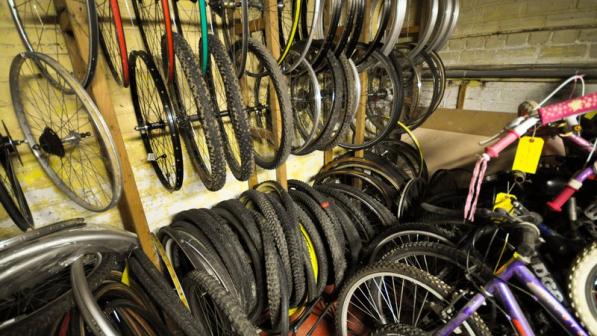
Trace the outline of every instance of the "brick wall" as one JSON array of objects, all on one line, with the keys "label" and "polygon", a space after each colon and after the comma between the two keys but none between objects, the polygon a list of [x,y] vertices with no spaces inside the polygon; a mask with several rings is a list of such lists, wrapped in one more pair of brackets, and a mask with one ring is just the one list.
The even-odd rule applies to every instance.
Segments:
[{"label": "brick wall", "polygon": [[[447,66],[541,64],[584,64],[597,62],[597,0],[460,0],[461,10],[460,18],[453,35],[440,54]],[[499,82],[484,81],[474,83],[468,87],[464,105],[466,109],[516,113],[517,106],[526,99],[540,100],[559,83],[552,81],[535,81]],[[442,107],[455,108],[460,81],[450,81]],[[588,85],[588,92],[597,90],[597,85]]]}]

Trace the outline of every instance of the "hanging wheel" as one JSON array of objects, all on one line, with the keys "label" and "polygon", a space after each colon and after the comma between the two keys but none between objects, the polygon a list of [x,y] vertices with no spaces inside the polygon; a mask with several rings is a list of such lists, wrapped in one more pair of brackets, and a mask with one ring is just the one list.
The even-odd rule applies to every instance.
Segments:
[{"label": "hanging wheel", "polygon": [[224,186],[226,178],[226,164],[219,127],[212,103],[212,98],[206,83],[200,72],[191,48],[184,38],[174,32],[174,40],[176,52],[175,65],[176,72],[173,83],[168,88],[175,103],[179,129],[184,140],[191,159],[200,178],[208,190],[213,191],[219,190]]},{"label": "hanging wheel", "polygon": [[16,147],[22,142],[13,140],[4,122],[2,122],[4,130],[0,132],[0,201],[8,214],[17,226],[23,231],[33,228],[34,224],[31,213],[12,164],[12,160],[15,155],[21,161]]},{"label": "hanging wheel", "polygon": [[236,70],[236,75],[240,78],[244,73],[247,59],[248,47],[248,39],[250,35],[249,28],[249,0],[211,0],[207,3],[211,11],[212,27],[212,31],[219,39],[223,41],[230,55]]},{"label": "hanging wheel", "polygon": [[[74,73],[74,77],[86,88],[94,76],[97,61],[98,45],[99,36],[95,0],[69,2],[75,8],[71,8],[70,12],[85,12],[87,16],[87,22],[75,22],[71,20],[71,27],[77,29],[77,33],[85,35],[89,41],[87,53],[87,58],[83,60],[85,66],[79,71],[74,71],[68,51],[64,34],[72,33],[63,31],[57,22],[61,22],[61,17],[70,16],[65,5],[58,8],[53,0],[41,0],[33,2],[26,0],[9,0],[8,3],[11,14],[21,39],[27,51],[45,53],[54,59],[64,68],[67,73]],[[52,70],[43,68],[43,63],[38,64],[41,74],[48,78],[53,85],[59,85],[60,78],[51,78]]]},{"label": "hanging wheel", "polygon": [[173,8],[174,20],[176,28],[176,32],[185,38],[189,43],[195,56],[199,57],[202,73],[206,74],[208,61],[208,39],[200,39],[209,33],[206,9],[205,0],[197,0],[193,1],[185,0],[175,0],[173,3]]},{"label": "hanging wheel", "polygon": [[307,61],[303,60],[295,70],[295,73],[289,77],[289,82],[291,95],[291,99],[294,116],[294,127],[292,151],[293,155],[300,155],[307,154],[309,146],[316,137],[317,126],[321,115],[321,99],[320,86],[315,73]]},{"label": "hanging wheel", "polygon": [[[13,59],[10,71],[10,86],[13,106],[25,138],[33,153],[50,179],[77,204],[91,211],[105,211],[118,203],[122,189],[122,174],[117,152],[107,125],[92,100],[82,86],[58,62],[43,54],[26,52],[18,55]],[[57,81],[57,86],[51,84],[48,79],[40,76],[38,64],[42,65],[46,72]],[[64,88],[75,94],[68,94],[56,87]]]},{"label": "hanging wheel", "polygon": [[120,85],[127,88],[129,84],[129,75],[128,54],[123,26],[118,0],[96,0],[96,6],[98,15],[99,31],[99,42],[103,52],[106,63],[115,81]]},{"label": "hanging wheel", "polygon": [[[246,84],[254,94],[253,100],[248,102],[246,108],[249,118],[250,130],[253,142],[256,164],[266,169],[274,169],[284,162],[290,153],[292,142],[293,119],[288,84],[285,76],[273,57],[263,44],[253,39],[249,39],[249,51],[246,70]],[[273,107],[270,102],[277,104],[280,113],[279,118],[280,129],[275,130],[274,123],[276,118],[273,114]],[[274,88],[270,90],[270,84]]]},{"label": "hanging wheel", "polygon": [[253,174],[254,162],[253,145],[249,129],[247,113],[243,108],[242,95],[238,80],[235,76],[235,71],[223,44],[213,35],[208,35],[210,40],[210,51],[209,66],[206,78],[219,124],[223,136],[224,150],[229,167],[233,174],[238,180],[245,181]]},{"label": "hanging wheel", "polygon": [[131,96],[138,125],[136,129],[140,134],[147,153],[147,159],[151,164],[162,184],[169,190],[178,190],[182,186],[183,178],[183,163],[181,145],[176,120],[165,85],[151,56],[146,51],[133,51],[130,56],[131,72]]},{"label": "hanging wheel", "polygon": [[[164,68],[159,68],[169,84],[172,82],[174,74],[174,44],[172,34],[172,27],[168,0],[132,0],[134,12],[139,26],[139,30],[145,49],[154,59],[154,64],[159,65],[164,64]],[[162,39],[165,35],[166,45],[166,49],[162,51]]]}]

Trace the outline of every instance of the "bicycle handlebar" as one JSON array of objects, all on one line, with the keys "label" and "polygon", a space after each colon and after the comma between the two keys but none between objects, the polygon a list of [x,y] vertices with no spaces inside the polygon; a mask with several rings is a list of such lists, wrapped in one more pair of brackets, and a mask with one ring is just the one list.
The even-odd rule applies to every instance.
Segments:
[{"label": "bicycle handlebar", "polygon": [[558,121],[571,116],[575,116],[595,110],[597,110],[597,91],[574,99],[564,101],[541,108],[537,111],[541,120],[541,124],[545,125],[555,121]]},{"label": "bicycle handlebar", "polygon": [[524,134],[538,122],[538,118],[534,117],[530,117],[511,130],[502,138],[492,145],[486,147],[485,151],[490,157],[494,158],[498,157],[503,150],[514,142]]},{"label": "bicycle handlebar", "polygon": [[582,186],[585,180],[591,177],[594,177],[597,173],[597,161],[592,166],[587,168],[583,170],[570,180],[564,190],[551,201],[546,203],[551,210],[558,212],[561,212],[563,206]]}]

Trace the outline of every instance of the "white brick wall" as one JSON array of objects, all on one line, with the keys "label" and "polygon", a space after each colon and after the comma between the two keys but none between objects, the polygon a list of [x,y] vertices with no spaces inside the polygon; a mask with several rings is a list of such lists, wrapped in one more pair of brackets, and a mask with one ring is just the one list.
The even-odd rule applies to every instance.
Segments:
[{"label": "white brick wall", "polygon": [[[576,64],[597,62],[597,0],[461,0],[461,15],[453,35],[445,49],[440,52],[446,66],[540,64]],[[464,108],[468,109],[515,113],[519,103],[527,99],[540,100],[558,84],[530,81],[528,82],[486,82],[468,86]],[[449,83],[442,107],[455,108],[458,91],[458,83]],[[588,92],[597,91],[597,86],[588,86]]]}]

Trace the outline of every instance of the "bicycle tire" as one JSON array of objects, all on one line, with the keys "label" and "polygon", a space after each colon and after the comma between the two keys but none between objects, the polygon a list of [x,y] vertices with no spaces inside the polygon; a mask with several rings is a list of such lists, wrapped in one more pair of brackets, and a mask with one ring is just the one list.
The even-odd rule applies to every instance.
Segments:
[{"label": "bicycle tire", "polygon": [[[38,44],[51,42],[51,38],[42,37],[47,30],[51,34],[52,29],[45,30],[45,25],[41,22],[42,29],[36,38],[38,45],[33,45],[25,26],[26,21],[38,22],[47,18],[58,17],[60,13],[55,13],[56,9],[52,4],[44,5],[37,3],[35,17],[33,18],[22,18],[19,9],[24,10],[21,5],[27,4],[27,1],[21,4],[15,3],[15,0],[9,0],[8,4],[10,12],[20,38],[27,52],[37,53],[44,49]],[[75,79],[85,88],[90,84],[94,76],[97,65],[98,54],[99,34],[98,22],[95,1],[91,0],[85,2],[85,7],[87,19],[88,38],[87,53],[88,57],[85,63],[85,70],[82,77]],[[58,85],[54,78],[44,69],[43,64],[38,63],[40,73],[55,85]],[[56,28],[53,33],[56,38],[53,42],[57,45],[61,44],[58,40],[58,36],[62,36],[62,28]],[[50,10],[50,8],[54,9],[53,13],[48,12],[44,13],[38,13],[38,9],[44,8]],[[56,53],[49,56],[58,60],[59,48],[56,48]],[[82,8],[73,8],[72,11],[83,10]],[[66,5],[61,11],[68,11]],[[61,64],[62,67],[66,68],[67,64]],[[72,69],[72,64],[69,60],[70,69]],[[68,88],[60,87],[65,90]]]},{"label": "bicycle tire", "polygon": [[[272,144],[274,153],[268,158],[258,151],[256,142],[264,138],[255,127],[255,125],[251,125],[251,129],[255,151],[254,155],[256,164],[265,169],[273,169],[284,163],[290,154],[292,143],[292,133],[294,126],[292,108],[287,80],[277,62],[263,44],[252,38],[249,38],[248,43],[249,52],[255,56],[260,64],[265,70],[269,79],[273,85],[280,112],[281,129],[278,130],[278,135],[273,134],[273,131],[265,130],[266,133],[271,133],[274,141],[270,141]],[[268,106],[268,104],[263,104],[259,101],[260,95],[256,93],[254,104],[257,106]],[[259,82],[253,88],[259,92],[259,83],[266,74],[261,74]],[[249,123],[253,122],[249,113]],[[269,120],[269,125],[273,125],[273,121]]]},{"label": "bicycle tire", "polygon": [[[317,130],[316,126],[321,118],[321,95],[320,86],[315,72],[309,63],[305,59],[298,65],[305,69],[295,68],[296,74],[291,74],[289,81],[291,100],[293,104],[294,120],[294,125],[293,144],[291,148],[292,155],[303,155],[309,153],[309,147],[316,138],[317,134]],[[310,88],[306,89],[300,86],[302,78],[307,78]],[[307,94],[312,92],[312,98],[301,97],[301,94]],[[304,117],[309,118],[306,122]],[[309,129],[309,124],[311,125],[311,129]]]},{"label": "bicycle tire", "polygon": [[[379,0],[373,3],[372,8],[376,8],[378,1],[384,1],[380,2],[382,6],[377,17],[381,18],[375,31],[375,35],[371,38],[366,40],[366,47],[365,51],[358,55],[354,52],[354,48],[356,48],[356,41],[354,46],[352,55],[356,58],[355,62],[357,66],[359,66],[364,69],[368,66],[366,65],[360,66],[369,60],[370,55],[376,50],[380,51],[383,54],[381,51],[381,41],[384,36],[386,32],[387,27],[390,22],[390,18],[391,14],[390,9],[391,5],[390,0]],[[368,30],[371,36],[372,31],[371,26]],[[373,20],[370,20],[369,23],[370,25]],[[374,17],[376,16],[372,15]]]},{"label": "bicycle tire", "polygon": [[[426,290],[445,305],[449,304],[453,289],[449,286],[438,279],[417,268],[403,264],[395,264],[386,262],[382,262],[374,265],[364,267],[345,283],[343,288],[339,295],[338,304],[338,308],[336,311],[336,329],[340,335],[348,335],[347,322],[348,311],[350,304],[350,298],[361,283],[369,279],[373,279],[376,275],[397,277],[404,281],[408,281]],[[471,317],[464,322],[462,326],[469,335],[491,335],[490,331],[478,315],[475,312]],[[439,305],[439,302],[434,302],[434,307]],[[398,322],[394,320],[393,323]]]},{"label": "bicycle tire", "polygon": [[251,324],[242,310],[238,307],[238,301],[233,298],[212,276],[204,272],[196,271],[192,271],[187,275],[186,280],[190,282],[193,289],[201,292],[200,296],[211,299],[214,305],[214,308],[223,313],[228,321],[231,332],[236,335],[253,336],[257,333],[257,328]]},{"label": "bicycle tire", "polygon": [[342,125],[343,119],[343,105],[345,102],[345,78],[341,66],[336,57],[332,52],[328,52],[325,58],[326,63],[325,67],[317,72],[320,85],[330,79],[331,87],[323,86],[322,90],[329,91],[328,95],[322,95],[323,103],[328,102],[328,104],[322,104],[322,128],[317,137],[308,147],[312,150],[324,150],[328,145],[333,145],[334,139]]},{"label": "bicycle tire", "polygon": [[[216,0],[208,2],[211,9],[212,22],[217,22],[216,15],[222,19],[222,38],[227,49],[231,54],[231,58],[236,70],[237,77],[240,78],[244,75],[249,49],[249,40],[250,36],[249,25],[249,12],[248,0],[239,0],[239,6],[230,8],[224,0]],[[240,31],[240,40],[234,40],[231,36],[238,35],[238,31]],[[240,15],[233,14],[236,8],[240,8]],[[240,29],[233,24],[240,20]],[[211,31],[218,36],[213,26]]]},{"label": "bicycle tire", "polygon": [[[185,8],[178,3],[185,1],[183,0],[174,0],[172,6],[174,17],[174,21],[177,33],[184,37],[191,42],[190,37],[205,36],[209,33],[206,9],[205,0],[190,1],[190,3],[196,3],[198,7],[189,9]],[[209,57],[208,53],[209,39],[200,39],[195,43],[197,44],[189,42],[194,54],[199,58],[199,64],[201,67],[201,73],[206,75]],[[187,24],[183,25],[184,20]],[[182,15],[186,13],[186,17]]]},{"label": "bicycle tire", "polygon": [[[172,28],[172,22],[170,14],[169,0],[161,0],[153,1],[155,5],[160,7],[154,9],[152,13],[140,12],[140,6],[149,11],[148,6],[142,6],[142,0],[133,0],[132,3],[136,20],[145,50],[153,57],[156,64],[164,65],[164,68],[160,68],[166,82],[170,84],[173,82],[175,74],[175,53],[174,38]],[[151,31],[151,25],[155,25],[155,31]],[[165,40],[166,48],[163,47],[163,40]]]},{"label": "bicycle tire", "polygon": [[346,267],[346,261],[343,251],[345,246],[340,243],[337,229],[332,223],[326,212],[322,209],[322,205],[319,204],[307,194],[301,191],[291,190],[289,192],[294,201],[301,206],[306,213],[311,216],[313,223],[318,227],[321,237],[326,241],[326,252],[331,261],[332,267],[329,268],[329,273],[327,279],[329,284],[339,284],[342,280]]},{"label": "bicycle tire", "polygon": [[597,259],[597,242],[585,247],[573,263],[568,279],[568,290],[571,304],[577,316],[585,327],[586,327],[591,335],[597,333],[597,305],[594,294],[591,294],[591,290],[594,291],[594,286],[595,274],[597,274],[597,267],[595,263]]},{"label": "bicycle tire", "polygon": [[[12,61],[10,71],[10,87],[12,103],[19,123],[29,146],[48,177],[72,200],[83,208],[96,212],[101,212],[111,208],[119,201],[122,193],[122,172],[119,157],[109,128],[97,107],[89,95],[76,79],[72,76],[56,61],[44,54],[27,52],[17,55]],[[34,92],[29,90],[22,90],[20,83],[21,71],[26,60],[31,60],[36,68],[42,63],[47,72],[49,68],[57,74],[63,82],[62,89],[66,84],[74,94],[66,96],[65,91],[61,90],[63,97],[71,97],[77,100],[69,102],[85,108],[79,108],[71,118],[79,118],[79,110],[89,120],[89,124],[77,124],[77,130],[72,130],[73,124],[60,118],[69,125],[69,132],[61,128],[57,132],[52,129],[58,121],[51,123],[45,119],[43,125],[37,119],[32,123],[27,116],[31,116],[31,106],[23,100],[23,96]],[[71,157],[74,153],[78,154],[80,159],[93,166],[84,168],[92,171],[97,183],[94,189],[80,186],[75,187],[66,182],[67,178],[63,174],[64,163],[61,159],[69,155],[69,165],[71,169],[77,169],[72,163]],[[84,137],[89,138],[94,138],[100,160],[103,164],[103,170],[99,172],[86,152],[82,152],[80,144]],[[56,142],[51,140],[61,139],[73,138],[73,142],[69,144],[68,153],[63,144],[59,146],[54,146]],[[55,157],[60,157],[60,169],[53,167],[51,160]],[[58,90],[55,86],[48,83],[44,89],[49,90]],[[50,101],[42,107],[54,110]],[[85,140],[85,145],[90,146],[90,140]],[[35,70],[29,65],[29,70],[35,74]],[[95,198],[94,202],[89,198],[91,194]],[[81,160],[79,169],[83,169],[83,164]],[[37,106],[36,111],[40,112],[41,107]],[[41,132],[41,126],[47,127]],[[92,147],[91,154],[95,154]],[[41,89],[40,82],[37,88]],[[52,115],[52,110],[47,114]],[[102,199],[97,198],[102,195]]]},{"label": "bicycle tire", "polygon": [[[307,296],[308,302],[312,302],[321,295],[327,284],[328,270],[328,256],[326,252],[325,246],[318,230],[308,214],[303,209],[301,206],[297,206],[297,217],[301,226],[304,230],[309,238],[309,240],[313,246],[313,248],[317,265],[317,270],[313,269],[311,260],[308,260],[308,264],[304,267],[312,269],[314,278],[315,280],[313,285],[310,281],[307,281],[309,290],[307,291],[308,297]],[[312,257],[310,254],[309,259]]]},{"label": "bicycle tire", "polygon": [[[389,228],[381,232],[371,241],[366,250],[367,259],[370,264],[378,260],[380,256],[393,248],[398,247],[406,243],[422,241],[431,241],[453,246],[454,245],[451,241],[453,237],[450,232],[438,226],[427,223],[412,222],[408,223],[402,223]],[[397,243],[393,242],[397,237],[400,241]],[[392,242],[394,246],[385,246]],[[406,241],[402,240],[404,236]]]},{"label": "bicycle tire", "polygon": [[[326,12],[326,4],[330,3],[331,7],[328,11],[330,15],[320,15],[318,27],[320,27],[316,34],[317,39],[313,44],[314,56],[309,60],[315,70],[318,70],[321,63],[325,58],[329,51],[333,51],[334,45],[334,37],[339,26],[339,22],[341,14],[342,2],[338,0],[324,0],[322,6],[322,12]],[[328,24],[324,26],[324,18],[329,20]],[[327,34],[325,31],[327,27]]]},{"label": "bicycle tire", "polygon": [[[19,319],[15,319],[10,323],[3,323],[0,327],[0,331],[4,335],[26,336],[43,335],[47,334],[48,327],[65,314],[70,309],[75,305],[74,297],[71,291],[67,291],[48,304],[29,315]],[[109,275],[112,269],[114,269],[119,262],[115,254],[107,254],[102,257],[99,264],[88,276],[88,282],[89,286],[92,290],[98,287]]]},{"label": "bicycle tire", "polygon": [[[244,110],[241,91],[239,83],[235,75],[233,66],[223,44],[213,34],[208,35],[210,48],[208,53],[213,56],[214,64],[210,64],[209,70],[207,75],[212,78],[208,82],[212,95],[213,106],[217,107],[224,102],[226,106],[225,107],[232,129],[227,128],[224,120],[223,111],[219,111],[218,121],[225,146],[223,147],[228,166],[236,178],[241,181],[246,181],[253,174],[255,163],[247,113]],[[225,91],[225,97],[218,97],[216,85],[221,84]],[[216,83],[216,77],[221,78],[221,83]],[[216,75],[216,70],[219,75]],[[217,98],[224,98],[220,100]]]},{"label": "bicycle tire", "polygon": [[[104,55],[104,59],[116,83],[123,87],[129,87],[129,75],[128,52],[122,20],[118,0],[96,0],[96,4],[98,9],[99,37],[99,43]],[[108,2],[109,17],[108,15],[109,22],[104,22],[106,9],[103,6]],[[107,42],[116,40],[116,48],[111,44]]]},{"label": "bicycle tire", "polygon": [[166,315],[188,336],[205,334],[205,327],[196,319],[192,316],[190,311],[185,308],[175,293],[170,290],[167,284],[155,268],[145,268],[137,258],[129,258],[128,262],[132,275],[137,279],[139,283],[148,293],[152,293],[152,298]]},{"label": "bicycle tire", "polygon": [[[176,50],[177,70],[174,80],[170,86],[170,91],[174,97],[179,128],[196,172],[207,189],[211,191],[219,190],[225,185],[226,175],[225,157],[222,144],[222,138],[213,108],[211,96],[204,79],[199,72],[192,50],[184,38],[174,32],[173,37]],[[194,121],[200,121],[199,130],[194,125]]]},{"label": "bicycle tire", "polygon": [[[338,145],[341,140],[346,137],[346,134],[349,129],[356,114],[360,92],[360,79],[355,77],[355,72],[353,71],[352,60],[348,59],[343,53],[338,58],[338,59],[345,77],[345,92],[344,96],[346,97],[343,102],[343,110],[344,108],[343,119],[340,128],[334,136],[332,141],[327,144],[324,148],[325,150],[329,150]],[[358,87],[356,81],[359,81]],[[359,90],[357,93],[357,87]],[[356,67],[354,69],[356,72]]]},{"label": "bicycle tire", "polygon": [[[370,55],[378,61],[376,65],[370,67],[363,71],[367,71],[367,83],[361,83],[362,87],[362,92],[366,88],[367,95],[381,95],[387,94],[392,96],[383,97],[391,99],[389,110],[385,111],[390,115],[380,114],[372,109],[379,103],[375,100],[375,105],[372,106],[369,98],[366,107],[366,121],[375,127],[376,131],[373,135],[365,136],[363,143],[358,144],[345,142],[341,142],[339,145],[344,148],[353,150],[364,149],[372,146],[385,138],[394,127],[396,123],[400,118],[401,113],[402,99],[401,97],[402,89],[401,81],[391,60],[376,50]],[[383,93],[380,85],[377,89],[372,85],[377,82],[381,83],[385,76],[389,84],[383,86]],[[378,118],[377,121],[382,120],[386,120],[380,125],[373,124],[374,116]],[[368,74],[378,70],[381,71],[375,78]],[[354,124],[352,125],[353,131],[352,142],[354,142]],[[392,93],[387,93],[390,89]],[[365,135],[368,134],[366,129]],[[360,102],[361,106],[364,102]],[[373,92],[369,91],[376,90]]]},{"label": "bicycle tire", "polygon": [[[133,51],[130,55],[130,92],[139,131],[149,160],[162,185],[169,190],[179,190],[182,185],[184,174],[182,151],[176,117],[167,92],[166,86],[151,56],[144,51]],[[153,83],[153,90],[145,97],[140,97],[140,93],[144,92],[143,86]],[[155,129],[167,133],[153,136],[154,128],[150,126],[159,123],[163,125]],[[148,104],[148,100],[159,98],[159,103],[154,101],[154,104]],[[151,112],[145,110],[154,106],[160,110]],[[151,120],[152,115],[160,119]],[[160,136],[168,139],[158,140]],[[151,78],[147,78],[148,73]]]},{"label": "bicycle tire", "polygon": [[[20,230],[24,232],[34,227],[34,221],[30,209],[11,162],[9,149],[4,147],[7,143],[4,137],[0,131],[0,165],[2,168],[0,171],[0,202],[3,206],[6,212]],[[10,137],[7,134],[6,138]]]},{"label": "bicycle tire", "polygon": [[[285,74],[289,74],[296,70],[297,67],[302,63],[307,63],[306,59],[309,52],[319,25],[323,6],[325,0],[308,0],[310,1],[305,1],[306,5],[301,7],[300,11],[301,16],[300,21],[301,26],[297,33],[299,34],[299,43],[294,44],[292,50],[299,56],[289,65],[285,65],[283,68]],[[313,10],[311,13],[311,26],[307,28],[308,14],[307,5],[311,4],[313,2]],[[297,49],[301,49],[300,53]]]},{"label": "bicycle tire", "polygon": [[380,52],[389,57],[398,41],[403,27],[407,12],[407,0],[392,0],[392,18],[390,26],[392,27],[389,33],[385,34],[385,38],[382,42],[383,44],[380,49]]}]

